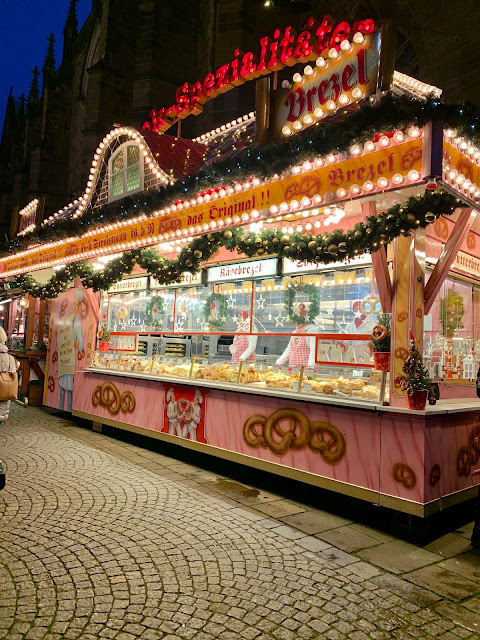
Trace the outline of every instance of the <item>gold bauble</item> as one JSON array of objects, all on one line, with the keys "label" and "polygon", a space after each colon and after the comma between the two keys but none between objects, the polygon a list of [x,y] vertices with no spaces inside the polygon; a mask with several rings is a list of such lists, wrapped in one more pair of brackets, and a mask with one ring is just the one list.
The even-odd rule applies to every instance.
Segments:
[{"label": "gold bauble", "polygon": [[212,233],[208,233],[210,234],[207,234],[207,238],[209,241],[213,241],[214,239],[214,235]]},{"label": "gold bauble", "polygon": [[231,239],[233,235],[231,230],[228,229],[223,232],[223,234],[224,238],[229,239]]},{"label": "gold bauble", "polygon": [[195,250],[193,256],[197,259],[199,259],[203,256],[202,251],[198,250]]},{"label": "gold bauble", "polygon": [[338,247],[336,244],[332,244],[328,246],[327,250],[329,254],[336,255],[338,252]]},{"label": "gold bauble", "polygon": [[280,238],[280,242],[284,245],[288,245],[290,240],[290,237],[288,235],[284,235]]},{"label": "gold bauble", "polygon": [[434,222],[436,218],[434,214],[431,212],[427,212],[425,215],[425,221],[429,223],[430,223]]},{"label": "gold bauble", "polygon": [[354,234],[354,237],[358,239],[359,239],[363,237],[363,235],[362,231],[358,230],[356,230]]},{"label": "gold bauble", "polygon": [[345,242],[340,242],[338,246],[338,250],[341,252],[346,252],[347,250],[347,243]]},{"label": "gold bauble", "polygon": [[193,262],[189,259],[188,258],[185,262],[185,264],[187,267],[191,267],[193,264]]},{"label": "gold bauble", "polygon": [[257,237],[256,239],[255,237],[255,244],[257,247],[261,247],[263,244],[263,240],[262,242],[261,238]]},{"label": "gold bauble", "polygon": [[280,241],[278,237],[274,237],[272,240],[272,244],[276,245],[280,243]]},{"label": "gold bauble", "polygon": [[257,250],[257,254],[260,256],[264,255],[266,252],[265,248],[261,247]]},{"label": "gold bauble", "polygon": [[373,232],[373,230],[369,227],[366,228],[366,233],[367,235],[371,235]]},{"label": "gold bauble", "polygon": [[415,224],[416,220],[415,216],[413,214],[409,213],[406,217],[407,222],[412,225]]},{"label": "gold bauble", "polygon": [[317,245],[315,241],[310,241],[307,246],[310,251],[315,251],[317,247]]}]

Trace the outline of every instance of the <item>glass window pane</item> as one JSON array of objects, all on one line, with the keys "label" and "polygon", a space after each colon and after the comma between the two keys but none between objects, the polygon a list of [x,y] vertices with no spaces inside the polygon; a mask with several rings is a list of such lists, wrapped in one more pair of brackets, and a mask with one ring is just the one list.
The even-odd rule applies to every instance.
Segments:
[{"label": "glass window pane", "polygon": [[122,172],[112,175],[111,182],[111,196],[117,196],[122,194],[124,190],[123,187],[123,172]]},{"label": "glass window pane", "polygon": [[112,174],[115,174],[123,170],[123,150],[119,152],[118,152],[112,161]]},{"label": "glass window pane", "polygon": [[137,165],[127,168],[127,192],[138,189],[140,186],[140,167],[137,163]]},{"label": "glass window pane", "polygon": [[127,167],[131,167],[131,166],[139,163],[139,153],[140,151],[138,146],[133,145],[128,147],[127,148]]}]

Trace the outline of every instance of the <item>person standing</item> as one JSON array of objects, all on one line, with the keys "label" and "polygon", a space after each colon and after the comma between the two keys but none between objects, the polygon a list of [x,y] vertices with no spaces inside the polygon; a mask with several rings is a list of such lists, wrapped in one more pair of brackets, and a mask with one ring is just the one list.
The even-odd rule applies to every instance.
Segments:
[{"label": "person standing", "polygon": [[[8,349],[6,345],[7,336],[3,328],[0,326],[0,373],[7,373],[16,374],[17,370],[17,363],[13,356],[8,353]],[[0,425],[9,417],[10,400],[0,401]],[[18,391],[18,380],[17,382],[17,393]]]}]

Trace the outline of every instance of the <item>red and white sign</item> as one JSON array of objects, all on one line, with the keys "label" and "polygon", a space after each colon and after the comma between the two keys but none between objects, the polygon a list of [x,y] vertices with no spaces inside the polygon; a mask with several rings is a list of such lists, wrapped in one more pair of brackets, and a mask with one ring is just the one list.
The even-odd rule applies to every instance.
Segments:
[{"label": "red and white sign", "polygon": [[176,118],[184,118],[191,114],[198,115],[202,110],[202,105],[209,100],[245,82],[288,66],[314,59],[333,48],[338,50],[342,41],[347,39],[351,40],[356,33],[369,34],[373,32],[374,23],[370,18],[353,24],[343,21],[336,25],[330,16],[324,16],[320,23],[312,17],[307,20],[305,29],[298,34],[289,26],[282,30],[276,29],[271,36],[262,37],[259,42],[259,50],[255,55],[253,51],[243,52],[235,48],[232,61],[221,66],[213,73],[208,73],[202,81],[198,81],[193,84],[185,83],[177,90],[174,104],[167,108],[153,109],[150,113],[151,120],[144,123],[142,128],[162,131],[168,128]]},{"label": "red and white sign", "polygon": [[327,271],[333,271],[339,268],[351,268],[368,265],[371,265],[371,258],[370,254],[364,254],[352,258],[347,261],[340,261],[328,264],[312,262],[305,260],[299,260],[293,261],[287,258],[283,258],[283,275],[298,274],[303,273]]},{"label": "red and white sign", "polygon": [[334,57],[320,58],[316,65],[306,67],[306,73],[293,84],[286,97],[282,93],[281,102],[275,109],[275,129],[280,130],[287,135],[315,123],[321,118],[332,114],[337,108],[341,108],[370,96],[376,91],[380,56],[380,32],[367,36],[362,44],[345,42],[346,49],[335,50],[331,52]]}]

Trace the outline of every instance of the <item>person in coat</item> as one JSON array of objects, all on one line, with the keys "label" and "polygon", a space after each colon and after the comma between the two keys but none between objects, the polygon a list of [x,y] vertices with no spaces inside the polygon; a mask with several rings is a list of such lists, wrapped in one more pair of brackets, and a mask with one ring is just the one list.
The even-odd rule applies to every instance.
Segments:
[{"label": "person in coat", "polygon": [[[3,328],[0,326],[0,373],[6,372],[13,373],[17,372],[17,363],[13,357],[8,353],[8,349],[6,345],[7,336]],[[0,401],[0,425],[9,417],[10,401]]]}]

